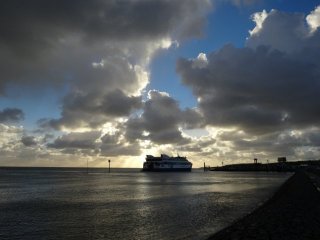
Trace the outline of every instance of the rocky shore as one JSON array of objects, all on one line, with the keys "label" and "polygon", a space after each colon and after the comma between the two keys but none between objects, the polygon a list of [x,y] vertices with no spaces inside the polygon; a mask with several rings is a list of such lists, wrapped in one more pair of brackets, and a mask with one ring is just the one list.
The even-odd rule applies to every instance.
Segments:
[{"label": "rocky shore", "polygon": [[279,240],[300,240],[311,239],[320,240],[320,194],[319,190],[320,184],[320,177],[319,173],[302,172],[298,172],[288,179],[284,185],[278,190],[274,196],[263,205],[245,217],[237,221],[233,224],[210,237],[211,240]]}]

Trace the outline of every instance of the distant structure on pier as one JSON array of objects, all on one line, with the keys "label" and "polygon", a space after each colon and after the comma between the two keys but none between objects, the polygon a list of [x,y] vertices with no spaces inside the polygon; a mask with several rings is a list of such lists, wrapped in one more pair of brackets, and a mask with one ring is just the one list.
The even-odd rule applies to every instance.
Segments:
[{"label": "distant structure on pier", "polygon": [[258,159],[256,158],[254,158],[254,164],[257,164],[258,163]]}]

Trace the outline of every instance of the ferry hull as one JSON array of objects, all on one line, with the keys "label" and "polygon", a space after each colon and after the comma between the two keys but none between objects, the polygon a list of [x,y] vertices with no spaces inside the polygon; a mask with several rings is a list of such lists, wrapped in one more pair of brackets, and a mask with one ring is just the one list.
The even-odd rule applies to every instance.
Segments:
[{"label": "ferry hull", "polygon": [[192,169],[190,168],[157,168],[149,169],[143,168],[142,171],[147,172],[191,172]]}]

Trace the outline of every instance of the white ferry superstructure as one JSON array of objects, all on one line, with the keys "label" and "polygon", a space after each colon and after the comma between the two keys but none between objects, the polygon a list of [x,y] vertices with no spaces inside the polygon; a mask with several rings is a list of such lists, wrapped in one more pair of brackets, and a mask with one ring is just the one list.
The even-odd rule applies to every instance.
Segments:
[{"label": "white ferry superstructure", "polygon": [[162,153],[160,157],[155,157],[151,155],[146,155],[146,160],[143,165],[143,171],[153,171],[157,172],[164,171],[183,171],[188,172],[186,171],[191,171],[192,167],[192,162],[188,161],[186,157],[181,157],[179,156],[175,157],[171,157],[167,155],[163,154]]}]

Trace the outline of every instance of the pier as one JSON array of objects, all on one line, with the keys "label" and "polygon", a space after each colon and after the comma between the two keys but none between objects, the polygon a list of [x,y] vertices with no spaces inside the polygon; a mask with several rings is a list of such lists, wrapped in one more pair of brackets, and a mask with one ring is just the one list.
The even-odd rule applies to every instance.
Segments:
[{"label": "pier", "polygon": [[248,163],[232,164],[215,167],[210,168],[211,171],[268,171],[289,172],[293,172],[303,170],[313,169],[317,168],[320,169],[320,160],[295,161],[288,162],[283,160],[283,158],[278,158],[278,162],[270,163],[260,163],[255,160],[254,163]]}]

